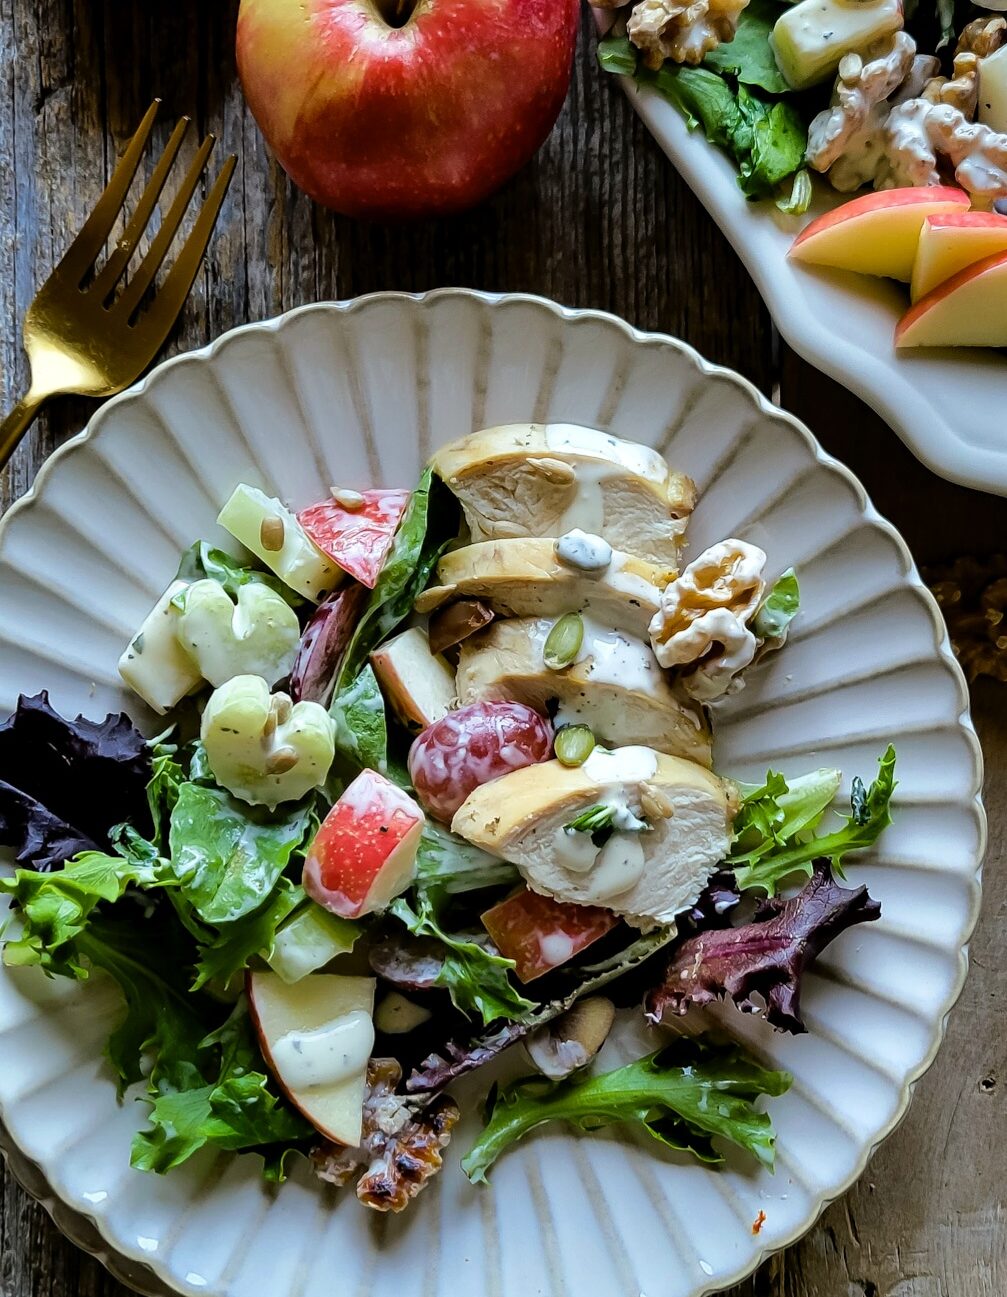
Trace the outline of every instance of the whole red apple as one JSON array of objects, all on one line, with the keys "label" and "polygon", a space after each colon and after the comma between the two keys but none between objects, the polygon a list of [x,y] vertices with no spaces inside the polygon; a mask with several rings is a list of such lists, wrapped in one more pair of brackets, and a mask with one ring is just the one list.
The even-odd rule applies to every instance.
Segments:
[{"label": "whole red apple", "polygon": [[267,140],[291,178],[315,200],[353,217],[421,217],[463,210],[485,199],[530,158],[550,132],[568,90],[580,0],[241,0],[237,34],[237,64],[248,102]]}]

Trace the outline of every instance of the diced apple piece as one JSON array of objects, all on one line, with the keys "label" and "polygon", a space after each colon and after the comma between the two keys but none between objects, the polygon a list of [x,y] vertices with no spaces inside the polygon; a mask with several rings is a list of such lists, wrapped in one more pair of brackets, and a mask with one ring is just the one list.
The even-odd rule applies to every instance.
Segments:
[{"label": "diced apple piece", "polygon": [[352,919],[386,908],[393,898],[409,887],[424,821],[423,812],[411,797],[375,770],[366,769],[350,784],[326,817],[309,850],[303,870],[303,885],[309,896],[335,914]]},{"label": "diced apple piece", "polygon": [[967,267],[920,299],[898,323],[894,342],[898,348],[968,346],[1007,347],[1007,253],[1000,253]]},{"label": "diced apple piece", "polygon": [[[978,78],[978,120],[998,133],[1007,133],[1007,44],[979,61]],[[987,3],[988,8],[995,7]]]},{"label": "diced apple piece", "polygon": [[313,602],[318,602],[343,579],[342,569],[320,550],[302,528],[295,515],[278,500],[256,488],[241,483],[218,514],[217,522],[256,556],[291,588]]},{"label": "diced apple piece", "polygon": [[164,714],[201,683],[202,677],[198,667],[178,641],[177,634],[180,623],[180,611],[172,602],[173,598],[187,588],[187,582],[174,580],[156,603],[119,659],[118,667],[121,678],[155,711]]},{"label": "diced apple piece", "polygon": [[388,701],[404,724],[413,729],[424,729],[448,713],[456,701],[455,676],[445,657],[432,654],[426,632],[421,627],[413,627],[396,636],[371,654],[371,664]]},{"label": "diced apple piece", "polygon": [[930,217],[923,223],[911,284],[911,296],[914,303],[966,267],[997,253],[1007,251],[1007,217],[990,212],[969,212]]},{"label": "diced apple piece", "polygon": [[826,80],[835,73],[843,56],[850,52],[861,53],[876,41],[901,29],[903,25],[902,0],[803,0],[783,12],[774,26],[771,42],[780,71],[793,89],[802,89]]},{"label": "diced apple piece", "polygon": [[275,935],[272,949],[266,961],[284,982],[293,985],[340,955],[351,952],[362,930],[360,926],[333,914],[311,901],[307,901]]},{"label": "diced apple piece", "polygon": [[335,497],[301,511],[297,516],[300,524],[318,548],[348,573],[370,589],[375,585],[410,497],[410,491],[395,489],[336,493]]},{"label": "diced apple piece", "polygon": [[384,1034],[393,1035],[407,1034],[431,1019],[432,1015],[430,1010],[408,999],[395,990],[387,993],[377,1006],[374,1017],[375,1028]]},{"label": "diced apple piece", "polygon": [[968,211],[970,198],[964,191],[947,186],[882,190],[847,202],[811,222],[794,241],[789,253],[794,260],[898,279],[908,283],[911,279],[922,225],[928,216]]},{"label": "diced apple piece", "polygon": [[[247,989],[250,1011],[264,1057],[286,1097],[324,1137],[355,1148],[360,1143],[367,1064],[374,1038],[371,1020],[375,989],[374,978],[314,974],[291,986],[275,973],[255,971],[248,974]],[[322,1084],[304,1083],[322,1077]]]},{"label": "diced apple piece", "polygon": [[527,983],[562,965],[610,931],[620,920],[608,909],[562,902],[523,888],[483,914],[481,920],[501,954],[515,962],[515,973],[523,983]]}]

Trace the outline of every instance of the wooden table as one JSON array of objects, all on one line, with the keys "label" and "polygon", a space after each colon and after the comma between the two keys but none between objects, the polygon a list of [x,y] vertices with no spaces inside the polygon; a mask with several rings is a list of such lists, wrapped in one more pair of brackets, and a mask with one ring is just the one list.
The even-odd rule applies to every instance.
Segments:
[{"label": "wooden table", "polygon": [[[713,360],[735,368],[806,421],[830,450],[850,465],[923,562],[1003,548],[1007,503],[943,483],[920,466],[877,417],[782,347],[754,286],[706,214],[635,120],[617,87],[597,72],[586,21],[572,91],[561,121],[535,163],[492,202],[468,217],[404,228],[356,224],[319,210],[290,186],[270,158],[236,87],[232,50],[236,0],[0,0],[0,387],[5,410],[27,381],[19,328],[29,300],[102,188],[115,157],[155,93],[165,100],[160,142],[176,114],[187,113],[241,159],[220,228],[170,351],[201,345],[236,324],[265,318],[305,302],[384,289],[420,290],[445,285],[538,292],[568,305],[607,308],[637,325],[682,336]],[[986,799],[992,820],[983,914],[972,948],[972,970],[938,1061],[919,1087],[909,1117],[878,1153],[859,1185],[827,1211],[803,1242],[768,1263],[732,1297],[1003,1297],[1007,1290],[1004,1170],[1007,1139],[1007,1037],[1004,1033],[1007,881],[1002,865],[1007,779],[1007,688],[983,682],[974,691],[974,709],[989,768]],[[61,1237],[44,1214],[6,1175],[0,1198],[0,1297],[119,1297],[127,1291]],[[42,420],[0,480],[0,511],[27,488],[44,457],[92,413],[89,402],[64,401]]]}]

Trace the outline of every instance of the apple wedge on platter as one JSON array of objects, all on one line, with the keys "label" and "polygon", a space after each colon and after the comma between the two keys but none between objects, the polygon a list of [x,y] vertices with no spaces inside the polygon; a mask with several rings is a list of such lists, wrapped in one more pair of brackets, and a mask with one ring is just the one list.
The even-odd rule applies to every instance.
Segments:
[{"label": "apple wedge on platter", "polygon": [[[720,226],[755,281],[783,337],[794,351],[855,393],[875,409],[928,467],[945,478],[979,489],[1007,496],[1007,444],[1002,415],[1007,383],[1007,362],[994,350],[933,345],[935,337],[929,336],[923,349],[895,349],[895,331],[910,304],[906,290],[897,283],[844,270],[803,265],[788,256],[795,239],[810,220],[839,211],[852,195],[835,193],[826,182],[815,179],[806,216],[781,212],[769,197],[752,203],[739,186],[737,165],[699,129],[691,129],[681,110],[653,85],[623,74],[618,81],[651,133]],[[620,5],[595,8],[596,24],[603,35],[612,31]],[[804,119],[828,104],[828,85],[835,74],[835,63],[825,90]],[[730,42],[720,46],[718,67],[731,67]],[[976,6],[966,17],[996,19],[999,15]],[[1007,72],[1007,55],[996,53],[996,76]],[[992,336],[982,341],[1001,346]],[[1007,101],[994,97],[995,107]]]}]

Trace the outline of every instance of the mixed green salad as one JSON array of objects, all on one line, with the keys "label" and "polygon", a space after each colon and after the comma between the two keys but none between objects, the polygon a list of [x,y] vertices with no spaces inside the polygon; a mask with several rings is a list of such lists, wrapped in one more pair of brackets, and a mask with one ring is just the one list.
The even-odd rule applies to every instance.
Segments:
[{"label": "mixed green salad", "polygon": [[[937,165],[981,201],[1007,197],[1007,175],[990,188],[990,167],[981,181],[961,159],[978,151],[1000,160],[1007,139],[1007,56],[998,54],[1007,42],[1000,1],[919,0],[705,0],[689,5],[673,0],[591,0],[597,8],[613,12],[614,21],[599,43],[598,58],[605,71],[632,78],[665,98],[736,163],[740,187],[749,198],[772,198],[785,213],[804,213],[812,198],[811,173],[826,173],[834,188],[849,193],[869,184],[878,189],[939,183]],[[962,148],[945,149],[929,111],[941,105],[957,114],[951,126],[961,130]],[[949,155],[938,163],[933,153]]]},{"label": "mixed green salad", "polygon": [[[791,1084],[704,1019],[702,1006],[726,1000],[781,1031],[801,1032],[801,977],[822,948],[846,928],[881,913],[865,889],[840,886],[848,854],[871,845],[889,822],[896,754],[884,752],[873,780],[854,779],[847,813],[834,811],[842,774],[830,768],[747,786],[714,771],[710,723],[755,662],[782,649],[801,598],[794,572],[769,580],[767,554],[736,538],[679,561],[696,488],[651,449],[572,425],[516,425],[483,431],[440,450],[413,490],[337,490],[297,514],[256,487],[239,484],[219,515],[243,557],[198,540],[124,651],[119,670],[138,698],[136,717],[63,718],[44,694],[23,698],[0,730],[0,837],[16,863],[0,880],[11,905],[2,936],[4,965],[82,981],[104,974],[119,986],[124,1009],[105,1049],[121,1093],[142,1102],[147,1119],[132,1144],[135,1168],[166,1173],[204,1148],[256,1153],[269,1180],[283,1180],[295,1155],[378,1211],[401,1210],[438,1169],[459,1113],[448,1087],[521,1045],[528,1075],[503,1085],[488,1082],[483,1128],[461,1163],[476,1182],[510,1146],[544,1123],[643,1129],[666,1147],[715,1167],[731,1143],[771,1169],[775,1134],[764,1104]],[[654,1046],[630,1062],[607,1037],[619,1014],[647,1016]]]}]

